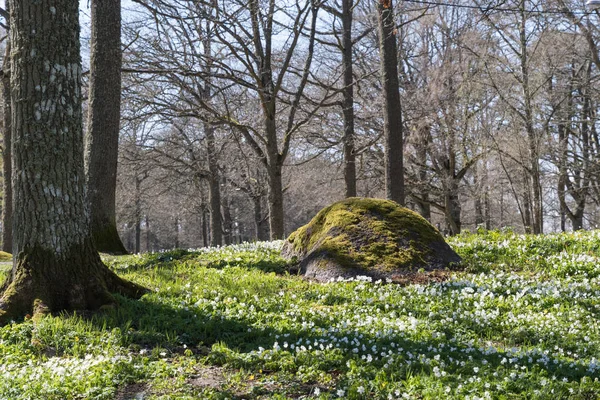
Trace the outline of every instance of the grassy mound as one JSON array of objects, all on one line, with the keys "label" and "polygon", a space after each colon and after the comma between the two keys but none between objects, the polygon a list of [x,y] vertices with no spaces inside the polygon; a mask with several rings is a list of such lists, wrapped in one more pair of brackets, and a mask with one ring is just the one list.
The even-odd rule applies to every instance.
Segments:
[{"label": "grassy mound", "polygon": [[418,214],[391,201],[379,199],[351,198],[336,203],[323,209],[307,224],[290,235],[284,246],[283,255],[290,259],[297,258],[300,262],[301,272],[320,281],[338,277],[350,278],[359,275],[365,275],[380,278],[388,277],[422,269],[429,271],[445,267],[452,263],[460,263],[460,258],[445,242],[441,234],[428,222]]}]

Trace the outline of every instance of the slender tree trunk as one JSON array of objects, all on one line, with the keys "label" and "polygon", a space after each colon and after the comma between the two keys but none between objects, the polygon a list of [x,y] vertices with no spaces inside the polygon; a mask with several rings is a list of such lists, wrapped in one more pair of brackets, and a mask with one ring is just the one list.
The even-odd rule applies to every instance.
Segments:
[{"label": "slender tree trunk", "polygon": [[206,210],[203,210],[201,216],[202,233],[203,247],[208,247],[210,242],[209,241],[208,233],[207,212]]},{"label": "slender tree trunk", "polygon": [[461,207],[459,199],[458,190],[458,183],[456,180],[452,179],[449,183],[446,193],[444,197],[446,214],[446,219],[451,232],[454,235],[461,233]]},{"label": "slender tree trunk", "polygon": [[222,207],[223,222],[224,234],[224,244],[232,244],[233,240],[233,226],[230,205],[230,200],[228,196],[223,196]]},{"label": "slender tree trunk", "polygon": [[428,182],[428,169],[426,165],[428,153],[427,154],[430,135],[431,126],[427,125],[419,129],[418,141],[416,151],[416,156],[419,164],[418,169],[419,186],[418,191],[420,197],[417,201],[417,206],[421,215],[422,216],[429,221],[431,220],[431,206],[429,198],[429,189],[427,188]]},{"label": "slender tree trunk", "polygon": [[178,217],[175,217],[174,225],[175,237],[175,241],[174,248],[176,249],[180,247],[180,241],[179,243],[180,238],[179,231],[179,225],[180,221]]},{"label": "slender tree trunk", "polygon": [[135,237],[135,245],[134,250],[135,254],[140,253],[141,249],[141,224],[142,220],[141,197],[141,180],[139,176],[136,176],[135,179]]},{"label": "slender tree trunk", "polygon": [[397,57],[396,26],[395,28],[392,0],[379,0],[378,8],[381,71],[384,99],[384,132],[386,149],[385,154],[385,164],[386,194],[387,198],[403,205],[404,201],[403,145],[402,114],[399,92]]},{"label": "slender tree trunk", "polygon": [[270,236],[270,240],[283,239],[284,235],[284,220],[283,197],[282,166],[283,167],[282,157],[279,153],[277,142],[277,136],[275,118],[275,104],[274,99],[271,99],[268,104],[264,106],[265,114],[265,132],[267,139],[267,162],[269,190],[268,191],[269,216]]},{"label": "slender tree trunk", "polygon": [[524,171],[524,178],[525,186],[523,190],[523,199],[522,203],[523,213],[523,221],[525,233],[533,233],[531,200],[530,192],[528,184],[529,180],[529,176],[527,172],[528,171]]},{"label": "slender tree trunk", "polygon": [[530,169],[531,185],[533,190],[532,209],[532,225],[533,233],[538,234],[543,233],[543,210],[541,180],[539,161],[539,139],[533,123],[533,111],[531,101],[532,96],[529,81],[529,63],[526,22],[527,20],[523,10],[525,2],[521,1],[521,8],[520,49],[521,85],[522,85],[525,121],[525,127],[528,139],[530,158]]},{"label": "slender tree trunk", "polygon": [[148,214],[146,214],[145,217],[145,223],[146,233],[145,237],[146,241],[146,252],[151,252],[152,250],[152,240],[151,242],[152,237],[150,223]]},{"label": "slender tree trunk", "polygon": [[91,42],[89,108],[85,147],[85,161],[88,190],[88,202],[90,209],[92,234],[98,251],[122,255],[127,252],[119,237],[116,225],[116,182],[120,117],[121,85],[121,0],[91,0],[91,17],[92,23]]},{"label": "slender tree trunk", "polygon": [[489,188],[485,188],[487,189],[484,195],[484,208],[485,224],[485,228],[486,230],[490,230],[492,229],[491,218],[491,212],[490,214],[491,208],[489,192]]},{"label": "slender tree trunk", "polygon": [[222,236],[223,228],[221,212],[221,202],[220,175],[218,165],[215,142],[214,127],[210,124],[206,124],[204,125],[207,142],[209,178],[208,177],[209,190],[210,220],[211,241],[210,242],[210,246],[219,246],[223,244],[223,240]]},{"label": "slender tree trunk", "polygon": [[274,161],[274,165],[271,164],[268,172],[269,176],[269,192],[268,196],[269,202],[269,214],[270,236],[270,240],[283,239],[284,235],[284,220],[283,197],[282,168],[278,161]]},{"label": "slender tree trunk", "polygon": [[562,122],[558,124],[559,154],[559,162],[558,193],[558,197],[560,209],[560,228],[562,232],[566,232],[566,216],[567,212],[566,195],[567,164],[568,150],[567,138],[565,125]]},{"label": "slender tree trunk", "polygon": [[342,22],[343,26],[342,55],[342,61],[344,70],[343,81],[344,86],[342,91],[343,97],[342,103],[344,122],[344,134],[343,138],[344,154],[344,176],[346,192],[345,197],[356,197],[357,193],[356,182],[356,168],[355,155],[354,132],[354,93],[353,58],[352,26],[353,16],[352,8],[353,4],[353,0],[342,0]]},{"label": "slender tree trunk", "polygon": [[484,205],[483,205],[481,192],[479,186],[481,186],[481,181],[479,177],[478,172],[477,163],[472,168],[474,179],[473,185],[475,189],[474,196],[475,223],[475,229],[479,228],[480,226],[484,224]]},{"label": "slender tree trunk", "polygon": [[255,231],[256,239],[259,241],[263,241],[268,240],[269,236],[267,226],[265,219],[262,214],[262,198],[259,196],[255,196],[252,198],[253,204]]},{"label": "slender tree trunk", "polygon": [[10,48],[10,43],[8,43],[6,49],[2,69],[1,85],[3,106],[3,143],[2,156],[3,166],[3,191],[4,197],[2,211],[2,225],[3,229],[2,236],[2,251],[13,253],[13,232],[12,225],[13,209],[12,205],[13,201],[12,184],[12,143],[11,120],[10,67],[9,68]]},{"label": "slender tree trunk", "polygon": [[0,324],[28,313],[37,314],[76,309],[96,309],[103,305],[116,303],[110,291],[138,298],[145,289],[121,279],[103,264],[94,245],[85,204],[81,99],[81,67],[79,33],[79,4],[70,0],[10,0],[11,82],[14,183],[14,214],[13,223],[15,260],[0,301]]}]

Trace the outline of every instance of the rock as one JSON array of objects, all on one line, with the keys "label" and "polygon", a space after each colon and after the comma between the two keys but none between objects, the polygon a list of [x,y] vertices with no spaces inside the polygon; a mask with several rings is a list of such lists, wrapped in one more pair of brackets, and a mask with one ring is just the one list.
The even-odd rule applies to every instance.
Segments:
[{"label": "rock", "polygon": [[307,277],[322,281],[340,277],[346,279],[362,275],[376,279],[395,278],[420,271],[422,272],[439,270],[461,262],[460,257],[452,250],[438,230],[420,215],[389,200],[366,198],[349,198],[331,205],[323,209],[306,225],[293,232],[286,241],[281,253],[285,258],[299,261],[299,271]]}]

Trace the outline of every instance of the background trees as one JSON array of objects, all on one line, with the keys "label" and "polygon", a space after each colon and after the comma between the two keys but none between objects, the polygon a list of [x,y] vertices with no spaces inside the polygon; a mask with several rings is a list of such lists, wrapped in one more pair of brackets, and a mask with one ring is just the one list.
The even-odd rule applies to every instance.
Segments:
[{"label": "background trees", "polygon": [[[387,172],[387,177],[405,178],[405,204],[421,213],[445,232],[455,234],[465,229],[510,227],[523,232],[592,228],[598,223],[600,199],[598,119],[598,14],[587,12],[578,1],[512,0],[496,4],[455,0],[442,5],[409,1],[374,1],[258,0],[246,2],[231,0],[191,1],[135,0],[123,14],[123,82],[117,200],[117,226],[129,251],[144,251],[179,246],[216,245],[238,241],[282,237],[306,221],[321,207],[345,196],[386,196],[386,156],[392,148],[386,140],[386,121],[394,121],[404,137],[402,173]],[[390,58],[384,63],[398,81],[398,105],[385,108],[386,81],[378,72],[386,53]],[[379,43],[395,40],[398,48],[382,53]],[[384,15],[391,22],[379,30]]]}]

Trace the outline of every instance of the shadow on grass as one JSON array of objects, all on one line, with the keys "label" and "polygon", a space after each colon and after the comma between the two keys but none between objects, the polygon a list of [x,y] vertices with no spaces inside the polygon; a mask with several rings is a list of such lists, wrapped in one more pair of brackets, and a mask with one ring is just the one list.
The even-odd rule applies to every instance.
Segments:
[{"label": "shadow on grass", "polygon": [[127,272],[131,272],[156,268],[164,268],[169,269],[174,267],[183,262],[191,262],[205,267],[217,269],[222,269],[226,267],[241,267],[249,269],[255,269],[267,273],[273,272],[279,275],[295,271],[293,265],[289,262],[280,257],[274,257],[268,260],[262,259],[251,259],[245,258],[224,260],[222,259],[216,259],[205,253],[180,249],[177,249],[166,252],[144,254],[139,256],[135,255],[125,256],[107,256],[104,260],[107,265],[112,269],[120,273]]},{"label": "shadow on grass", "polygon": [[126,341],[125,345],[133,344],[145,348],[159,347],[176,348],[184,344],[191,347],[208,346],[218,342],[223,342],[229,347],[242,352],[250,351],[261,345],[269,345],[269,334],[276,332],[272,330],[257,330],[243,322],[227,318],[208,315],[152,301],[145,298],[136,301],[115,295],[119,302],[119,307],[91,317],[91,322],[101,329],[112,328],[120,328]]},{"label": "shadow on grass", "polygon": [[[458,385],[461,381],[460,375],[471,376],[474,367],[496,370],[502,367],[502,359],[515,357],[509,350],[497,349],[491,354],[482,349],[474,349],[465,344],[454,342],[448,346],[455,330],[447,329],[440,337],[423,339],[408,338],[402,330],[390,332],[383,336],[363,331],[330,331],[329,319],[316,316],[309,321],[315,326],[312,330],[296,330],[277,327],[276,323],[261,329],[256,328],[251,322],[162,303],[158,300],[148,296],[137,301],[118,297],[120,307],[90,317],[90,321],[99,329],[121,328],[124,344],[132,350],[164,348],[174,353],[184,353],[184,345],[197,355],[206,356],[208,365],[224,366],[262,374],[285,372],[294,375],[303,368],[310,367],[344,380],[349,369],[346,363],[349,358],[359,363],[366,363],[359,357],[370,354],[376,356],[385,349],[392,350],[396,359],[387,373],[397,381],[407,379],[417,371],[433,374],[432,364],[418,360],[423,356],[432,360],[443,347],[444,359],[451,358],[464,362],[461,367],[456,367],[454,373],[446,378],[449,383]],[[309,351],[300,353],[293,350],[274,356],[268,361],[257,358],[252,361],[243,357],[238,357],[235,353],[248,353],[259,348],[272,349],[276,340],[282,347],[284,342],[314,348],[332,343],[338,347],[336,355],[330,358],[313,354]],[[521,361],[547,376],[565,376],[565,366],[559,364]],[[294,387],[297,395],[307,395],[315,384],[292,380],[286,383]],[[580,379],[585,375],[585,365],[574,363],[569,373],[569,380]],[[539,339],[546,339],[541,332],[528,332],[521,344],[534,343]],[[365,369],[361,379],[374,380],[381,369]],[[256,398],[248,393],[238,396],[230,396],[232,392],[218,390],[232,398]],[[410,308],[403,312],[419,316],[422,310]],[[464,329],[478,331],[463,320]],[[338,297],[332,303],[345,302],[344,297]],[[384,360],[377,360],[377,365],[383,369]],[[216,343],[223,344],[211,348]],[[355,340],[361,344],[352,344]]]}]

